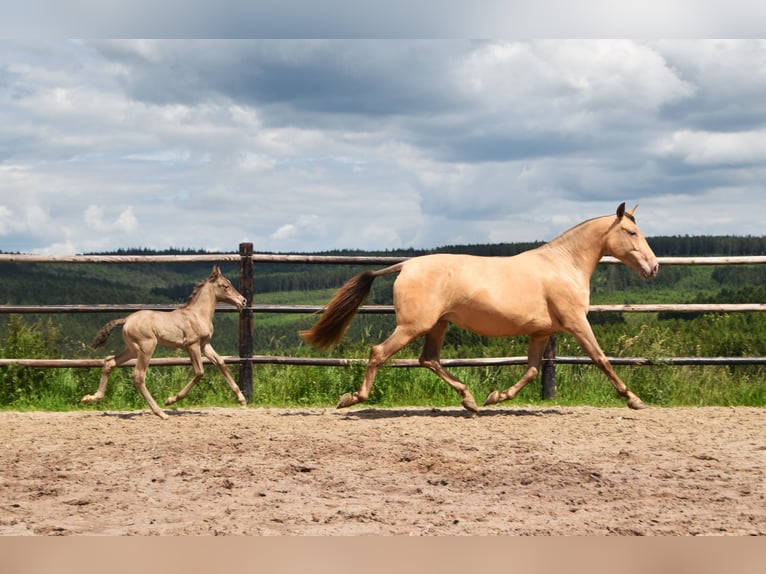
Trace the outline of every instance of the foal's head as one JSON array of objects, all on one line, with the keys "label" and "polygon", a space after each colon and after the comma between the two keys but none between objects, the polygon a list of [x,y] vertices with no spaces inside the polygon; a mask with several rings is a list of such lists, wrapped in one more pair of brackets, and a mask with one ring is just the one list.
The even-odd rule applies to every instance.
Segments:
[{"label": "foal's head", "polygon": [[629,211],[625,211],[625,202],[618,207],[616,214],[616,219],[609,229],[606,241],[605,253],[611,255],[630,267],[637,270],[645,280],[657,276],[659,265],[656,257],[636,223],[634,215],[635,207]]},{"label": "foal's head", "polygon": [[246,299],[236,290],[232,284],[221,272],[218,266],[214,266],[212,271],[205,284],[210,285],[214,289],[215,297],[217,302],[228,303],[234,305],[238,310],[242,310],[246,305]]}]

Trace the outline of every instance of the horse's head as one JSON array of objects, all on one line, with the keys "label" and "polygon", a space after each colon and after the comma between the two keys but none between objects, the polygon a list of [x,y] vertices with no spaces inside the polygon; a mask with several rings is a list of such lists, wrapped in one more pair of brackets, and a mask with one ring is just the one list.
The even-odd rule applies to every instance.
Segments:
[{"label": "horse's head", "polygon": [[629,211],[625,211],[625,202],[618,207],[616,214],[616,219],[609,229],[605,246],[605,254],[611,255],[630,267],[637,270],[644,279],[654,278],[657,274],[659,265],[656,257],[639,228],[636,224],[634,214],[636,207]]},{"label": "horse's head", "polygon": [[213,285],[216,301],[234,305],[240,311],[246,306],[247,302],[245,298],[237,291],[229,280],[221,272],[218,266],[214,266],[210,276],[209,275],[208,282]]}]

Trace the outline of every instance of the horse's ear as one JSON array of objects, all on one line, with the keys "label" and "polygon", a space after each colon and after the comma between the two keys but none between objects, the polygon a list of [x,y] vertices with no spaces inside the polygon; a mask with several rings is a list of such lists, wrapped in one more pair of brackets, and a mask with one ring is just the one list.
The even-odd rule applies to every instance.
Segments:
[{"label": "horse's ear", "polygon": [[216,265],[214,265],[211,273],[211,277],[217,278],[220,277],[221,273],[220,268]]},{"label": "horse's ear", "polygon": [[616,213],[618,219],[622,219],[625,213],[625,204],[623,201],[618,207]]},{"label": "horse's ear", "polygon": [[635,211],[637,208],[637,203],[632,209],[627,212],[628,214],[629,215],[634,216]]}]

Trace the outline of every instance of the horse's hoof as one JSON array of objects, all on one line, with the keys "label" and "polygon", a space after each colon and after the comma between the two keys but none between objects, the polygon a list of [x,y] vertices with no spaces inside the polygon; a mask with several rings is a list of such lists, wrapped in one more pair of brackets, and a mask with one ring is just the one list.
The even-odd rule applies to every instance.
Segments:
[{"label": "horse's hoof", "polygon": [[80,402],[84,404],[89,404],[95,402],[95,398],[94,397],[90,395],[85,395],[87,396],[83,396]]},{"label": "horse's hoof", "polygon": [[336,407],[339,409],[348,407],[353,405],[359,402],[357,398],[354,394],[350,393],[346,393],[340,397],[339,401]]},{"label": "horse's hoof", "polygon": [[501,402],[501,396],[499,391],[495,390],[488,395],[484,401],[483,406],[487,406]]},{"label": "horse's hoof", "polygon": [[168,397],[164,402],[165,405],[168,406],[173,404],[178,401],[177,400],[175,397]]},{"label": "horse's hoof", "polygon": [[464,408],[474,414],[478,414],[479,410],[473,398],[466,398],[460,403]]},{"label": "horse's hoof", "polygon": [[634,410],[641,410],[647,408],[647,404],[646,406],[639,398],[637,398],[628,402],[628,407]]}]

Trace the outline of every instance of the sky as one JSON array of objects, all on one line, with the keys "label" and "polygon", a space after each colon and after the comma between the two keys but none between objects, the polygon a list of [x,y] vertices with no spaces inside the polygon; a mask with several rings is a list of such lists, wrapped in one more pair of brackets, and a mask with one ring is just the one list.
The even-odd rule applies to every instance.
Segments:
[{"label": "sky", "polygon": [[620,202],[638,206],[636,218],[645,235],[765,235],[766,200],[766,41],[759,40],[645,39],[361,39],[82,40],[19,38],[0,40],[0,251],[48,254],[93,253],[123,248],[237,250],[240,242],[251,241],[256,252],[312,252],[339,249],[427,249],[447,245],[549,240],[581,221],[614,212]]}]

